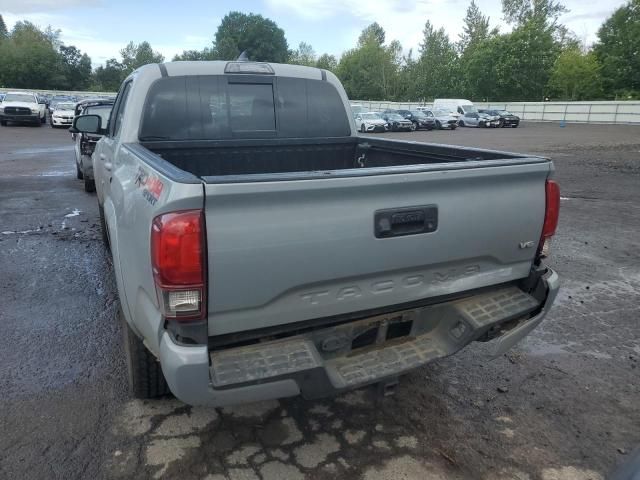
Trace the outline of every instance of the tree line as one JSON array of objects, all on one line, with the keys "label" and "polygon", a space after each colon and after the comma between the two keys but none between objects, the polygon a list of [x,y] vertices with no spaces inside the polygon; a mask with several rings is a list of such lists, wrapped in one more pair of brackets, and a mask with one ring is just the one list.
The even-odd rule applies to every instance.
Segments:
[{"label": "tree line", "polygon": [[[427,101],[437,97],[462,97],[480,101],[536,101],[546,99],[579,100],[617,99],[640,99],[640,0],[630,0],[606,19],[598,31],[596,44],[587,47],[559,21],[568,10],[557,0],[502,0],[503,19],[512,29],[508,32],[491,29],[489,19],[472,0],[467,9],[460,36],[453,41],[444,30],[426,21],[418,51],[405,51],[398,40],[388,40],[384,29],[375,22],[362,31],[354,48],[347,50],[338,58],[326,53],[318,55],[311,45],[302,41],[296,49],[290,49],[284,31],[272,20],[259,15],[230,12],[221,20],[210,45],[200,50],[185,50],[172,60],[233,60],[245,50],[251,60],[306,65],[331,70],[341,79],[350,98],[365,100]],[[0,87],[115,91],[126,76],[141,65],[165,61],[164,57],[147,42],[128,44],[113,58],[93,70],[89,56],[74,46],[66,46],[60,40],[60,32],[49,27],[42,29],[29,22],[18,22],[9,32],[0,15]]]}]

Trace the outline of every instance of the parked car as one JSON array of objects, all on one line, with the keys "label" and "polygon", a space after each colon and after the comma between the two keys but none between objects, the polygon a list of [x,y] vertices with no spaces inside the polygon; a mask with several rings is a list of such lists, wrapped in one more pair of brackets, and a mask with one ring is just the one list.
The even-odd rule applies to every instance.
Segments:
[{"label": "parked car", "polygon": [[459,117],[458,122],[459,126],[464,127],[472,127],[495,128],[499,127],[499,117],[490,115],[485,113],[475,112],[469,112]]},{"label": "parked car", "polygon": [[457,121],[459,117],[449,114],[448,112],[439,110],[424,109],[419,112],[431,119],[435,124],[435,128],[440,129],[444,129],[455,130],[458,125]]},{"label": "parked car", "polygon": [[60,102],[55,105],[54,109],[51,114],[50,120],[50,124],[52,128],[64,127],[71,127],[75,115],[74,111],[75,107],[75,103],[67,102],[68,103]]},{"label": "parked car", "polygon": [[360,132],[364,133],[371,132],[384,132],[390,129],[387,123],[378,113],[374,112],[366,112],[355,115],[355,123],[359,126]]},{"label": "parked car", "polygon": [[520,118],[506,110],[502,110],[498,109],[497,110],[489,109],[479,109],[479,112],[499,117],[499,127],[507,127],[516,128],[519,126]]},{"label": "parked car", "polygon": [[473,341],[493,341],[493,354],[502,355],[543,321],[558,292],[558,276],[542,262],[557,224],[560,201],[552,161],[539,157],[358,135],[345,90],[333,73],[308,67],[267,63],[210,61],[151,64],[139,68],[123,82],[106,129],[99,115],[82,115],[73,120],[75,133],[104,134],[92,155],[104,244],[110,245],[124,328],[129,381],[135,396],[147,398],[172,392],[186,404],[219,406],[299,395],[315,399],[377,382],[381,391],[392,394],[401,374],[455,353]]},{"label": "parked car", "polygon": [[435,127],[435,120],[424,113],[418,110],[405,110],[401,109],[395,111],[406,119],[412,122],[414,130],[424,129],[429,130],[433,130]]},{"label": "parked car", "polygon": [[31,123],[39,125],[46,122],[45,103],[40,103],[36,94],[32,92],[7,92],[0,106],[0,125],[6,126],[8,122],[23,123]]},{"label": "parked car", "polygon": [[49,115],[51,115],[55,109],[58,103],[75,103],[75,97],[67,95],[54,95],[49,102],[47,109],[48,108]]},{"label": "parked car", "polygon": [[[103,137],[100,134],[72,133],[75,144],[74,148],[77,178],[84,181],[84,188],[86,192],[91,192],[95,191],[95,183],[93,171],[93,166],[92,155],[95,149],[96,143]],[[107,99],[89,99],[76,103],[75,110],[76,115],[98,115],[101,120],[101,124],[107,126],[113,105],[113,100]]]},{"label": "parked car", "polygon": [[392,131],[410,131],[415,130],[415,126],[412,121],[406,119],[401,115],[392,110],[388,110],[378,115],[380,115],[387,123],[388,129]]}]

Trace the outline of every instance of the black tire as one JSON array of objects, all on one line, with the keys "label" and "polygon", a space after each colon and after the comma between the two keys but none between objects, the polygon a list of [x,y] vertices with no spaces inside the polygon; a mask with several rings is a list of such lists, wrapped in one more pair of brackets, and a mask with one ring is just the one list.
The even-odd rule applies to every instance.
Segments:
[{"label": "black tire", "polygon": [[85,176],[83,174],[84,178],[84,188],[85,192],[90,193],[95,192],[95,180],[91,179],[89,179]]},{"label": "black tire", "polygon": [[410,129],[411,131],[415,131],[419,129],[417,124],[416,122],[412,122],[411,125]]},{"label": "black tire", "polygon": [[366,133],[366,128],[364,124],[362,124],[361,127],[360,131],[362,132],[360,133]]},{"label": "black tire", "polygon": [[40,119],[41,123],[42,124],[46,124],[46,115],[44,116]]},{"label": "black tire", "polygon": [[498,128],[504,128],[505,126],[505,121],[502,119],[500,119]]},{"label": "black tire", "polygon": [[2,120],[1,122],[0,120],[0,125],[3,126],[7,126],[7,122],[6,120]]},{"label": "black tire", "polygon": [[440,130],[442,129],[442,125],[441,122],[436,120],[436,129]]},{"label": "black tire", "polygon": [[81,169],[79,167],[77,163],[76,162],[76,167],[77,179],[82,180],[83,178],[83,173]]},{"label": "black tire", "polygon": [[465,126],[464,121],[460,120],[458,123],[460,127],[464,127]]},{"label": "black tire", "polygon": [[453,131],[457,128],[457,125],[453,124],[455,125],[451,125],[450,128],[450,130]]},{"label": "black tire", "polygon": [[145,347],[143,342],[132,330],[127,323],[120,308],[118,312],[123,331],[124,346],[127,364],[128,380],[130,390],[134,397],[142,399],[148,399],[160,397],[169,394],[170,392],[162,371],[160,364],[153,354]]},{"label": "black tire", "polygon": [[103,207],[99,204],[99,209],[100,223],[102,240],[105,247],[110,252],[110,241],[104,215],[104,211]]}]

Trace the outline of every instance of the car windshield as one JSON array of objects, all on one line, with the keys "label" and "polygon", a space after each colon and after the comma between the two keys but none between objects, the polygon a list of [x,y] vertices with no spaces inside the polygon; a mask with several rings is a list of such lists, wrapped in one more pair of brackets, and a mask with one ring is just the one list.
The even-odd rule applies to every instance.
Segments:
[{"label": "car windshield", "polygon": [[87,107],[83,113],[89,115],[99,115],[101,118],[101,124],[102,128],[105,128],[109,120],[112,107],[111,105],[102,105],[100,106],[95,106]]},{"label": "car windshield", "polygon": [[462,107],[465,113],[478,113],[478,111],[474,105],[470,104],[465,104],[467,105],[462,105]]},{"label": "car windshield", "polygon": [[435,110],[434,113],[434,115],[439,116],[449,116],[450,114],[449,112],[442,110]]},{"label": "car windshield", "polygon": [[416,117],[427,117],[428,115],[429,114],[425,111],[411,111],[411,114]]},{"label": "car windshield", "polygon": [[363,119],[370,120],[377,120],[381,119],[380,115],[377,113],[371,112],[367,112],[369,113],[363,113],[362,115]]},{"label": "car windshield", "polygon": [[387,113],[387,118],[391,120],[404,120],[404,116],[403,118],[400,114],[394,113],[389,113],[388,115]]},{"label": "car windshield", "polygon": [[35,99],[33,95],[16,93],[14,94],[10,93],[5,96],[4,101],[7,102],[20,102],[35,103]]},{"label": "car windshield", "polygon": [[71,103],[58,103],[56,106],[56,110],[73,110],[75,106],[75,104]]}]

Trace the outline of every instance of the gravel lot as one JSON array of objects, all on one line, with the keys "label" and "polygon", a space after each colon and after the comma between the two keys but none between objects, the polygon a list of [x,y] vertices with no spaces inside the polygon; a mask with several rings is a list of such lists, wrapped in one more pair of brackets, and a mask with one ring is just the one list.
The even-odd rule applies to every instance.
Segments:
[{"label": "gravel lot", "polygon": [[551,262],[561,275],[562,290],[549,318],[527,340],[501,358],[490,361],[487,346],[475,343],[459,354],[404,376],[396,396],[380,399],[368,388],[333,399],[311,402],[297,398],[226,409],[191,408],[171,399],[149,402],[132,401],[126,390],[120,328],[115,321],[117,297],[109,258],[100,241],[96,198],[83,192],[81,182],[75,179],[72,144],[68,132],[44,127],[0,127],[0,324],[4,328],[0,341],[0,479],[138,478],[223,479],[467,479],[594,480],[604,478],[640,441],[640,333],[640,127],[620,126],[525,124],[520,129],[443,131],[383,134],[398,138],[542,154],[554,159],[563,197],[559,232],[554,241]]}]

